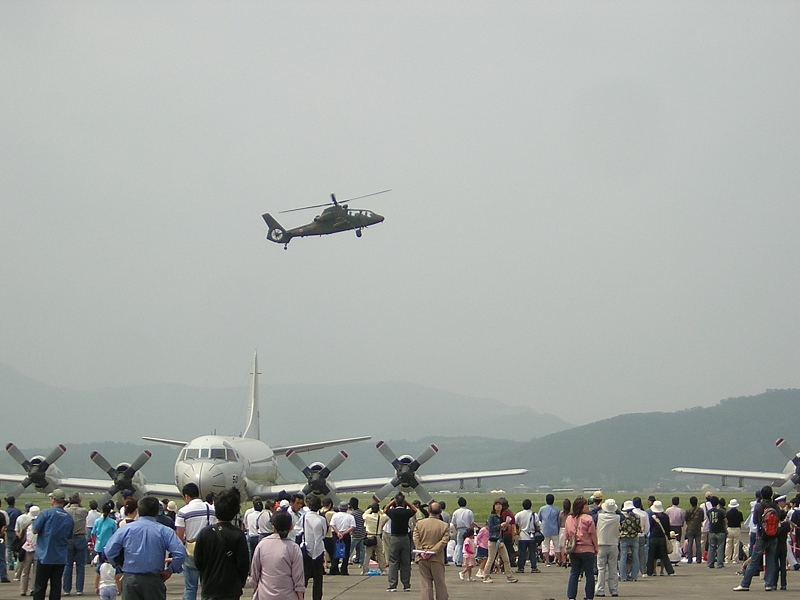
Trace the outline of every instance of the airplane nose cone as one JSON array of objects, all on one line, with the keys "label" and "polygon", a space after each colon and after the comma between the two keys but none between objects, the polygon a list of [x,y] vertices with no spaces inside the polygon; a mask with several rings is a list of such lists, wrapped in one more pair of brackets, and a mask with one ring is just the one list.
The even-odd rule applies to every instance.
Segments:
[{"label": "airplane nose cone", "polygon": [[184,463],[185,465],[178,477],[178,483],[181,488],[188,483],[192,482],[198,485],[200,493],[200,497],[204,498],[209,492],[218,493],[225,489],[225,474],[217,465],[195,461]]}]

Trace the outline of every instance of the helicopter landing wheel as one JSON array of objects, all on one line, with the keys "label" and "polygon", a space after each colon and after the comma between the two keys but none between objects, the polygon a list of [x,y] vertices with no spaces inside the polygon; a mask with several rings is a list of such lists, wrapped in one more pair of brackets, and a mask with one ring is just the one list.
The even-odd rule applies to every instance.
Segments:
[{"label": "helicopter landing wheel", "polygon": [[359,228],[359,230],[356,230],[356,237],[360,238],[361,236],[362,238],[362,232]]}]

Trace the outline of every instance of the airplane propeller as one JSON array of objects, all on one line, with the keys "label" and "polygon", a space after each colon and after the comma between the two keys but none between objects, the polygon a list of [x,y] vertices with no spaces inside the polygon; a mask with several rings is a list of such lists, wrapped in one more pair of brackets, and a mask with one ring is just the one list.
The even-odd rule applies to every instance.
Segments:
[{"label": "airplane propeller", "polygon": [[130,490],[136,496],[140,495],[133,482],[133,478],[137,471],[141,469],[151,456],[151,452],[145,449],[135,460],[130,466],[123,470],[114,467],[97,451],[91,453],[91,458],[94,463],[109,475],[113,483],[106,491],[107,498],[104,496],[102,502],[106,502],[118,493],[126,489]]},{"label": "airplane propeller", "polygon": [[23,468],[26,472],[26,476],[21,483],[16,486],[10,493],[11,496],[18,497],[32,484],[38,489],[48,493],[55,489],[47,479],[46,474],[48,468],[60,458],[66,450],[65,446],[60,444],[45,458],[41,460],[34,459],[30,462],[12,442],[5,447],[8,452]]},{"label": "airplane propeller", "polygon": [[339,499],[327,484],[327,479],[333,470],[339,466],[348,458],[348,454],[344,451],[340,451],[325,465],[318,463],[313,463],[309,467],[296,452],[289,450],[285,456],[294,466],[300,470],[307,479],[307,483],[302,490],[303,495],[311,493],[331,498],[334,503],[338,505]]},{"label": "airplane propeller", "polygon": [[776,446],[795,467],[795,471],[789,478],[793,484],[798,485],[800,484],[800,457],[794,451],[790,444],[781,438],[776,441]]},{"label": "airplane propeller", "polygon": [[396,487],[401,486],[412,488],[423,502],[429,503],[433,498],[417,479],[416,473],[420,466],[426,462],[438,452],[438,448],[432,444],[427,448],[414,461],[409,457],[397,457],[383,440],[376,445],[377,450],[395,467],[396,475],[373,495],[377,502],[387,497]]}]

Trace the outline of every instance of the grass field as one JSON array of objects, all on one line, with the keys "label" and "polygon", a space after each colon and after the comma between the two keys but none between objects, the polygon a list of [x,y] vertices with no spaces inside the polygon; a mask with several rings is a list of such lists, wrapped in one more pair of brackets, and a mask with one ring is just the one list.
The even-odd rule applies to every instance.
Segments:
[{"label": "grass field", "polygon": [[[476,522],[483,523],[488,518],[493,502],[497,495],[484,493],[463,494],[467,501],[467,505],[475,514]],[[522,510],[522,501],[528,497],[531,501],[535,511],[545,504],[545,494],[537,493],[524,494],[516,493],[508,493],[503,496],[509,501],[511,509],[515,513]],[[670,507],[672,496],[679,496],[682,509],[689,507],[689,497],[694,495],[702,502],[704,493],[699,491],[690,493],[676,493],[670,492],[663,495],[653,494],[663,503],[665,508]],[[749,502],[753,497],[752,493],[731,489],[729,493],[724,491],[719,494],[727,500],[737,498],[740,503],[740,509],[746,517],[749,513]],[[21,509],[26,502],[32,502],[43,509],[50,506],[48,498],[43,494],[23,494],[16,504]],[[609,492],[603,491],[605,498],[614,498],[620,508],[625,500],[631,499],[635,495],[640,495],[644,503],[649,493]],[[461,494],[453,493],[435,495],[436,500],[444,500],[451,515],[458,506],[456,501]],[[360,508],[365,509],[372,503],[371,494],[352,494],[359,499]],[[560,509],[565,496],[573,500],[578,494],[556,493],[555,505]],[[83,503],[88,509],[88,503],[95,495],[85,493]],[[343,494],[340,499],[347,501],[352,496]],[[252,504],[248,502],[243,504],[242,510],[249,508]],[[417,497],[412,494],[407,498],[411,501]],[[176,501],[179,508],[183,505],[183,501]],[[382,507],[390,499],[386,499],[381,503]]]}]

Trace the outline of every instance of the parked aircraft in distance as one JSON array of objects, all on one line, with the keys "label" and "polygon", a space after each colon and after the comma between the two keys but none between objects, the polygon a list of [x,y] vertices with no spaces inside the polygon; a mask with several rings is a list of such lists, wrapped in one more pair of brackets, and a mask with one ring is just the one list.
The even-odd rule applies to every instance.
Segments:
[{"label": "parked aircraft in distance", "polygon": [[[329,480],[331,473],[347,459],[348,454],[340,449],[326,465],[317,461],[307,466],[298,453],[366,440],[371,436],[355,437],[271,448],[260,439],[257,356],[254,356],[248,406],[248,421],[242,437],[205,435],[186,441],[144,436],[145,440],[181,447],[174,469],[174,482],[170,484],[151,483],[146,480],[141,470],[152,454],[146,449],[131,463],[121,463],[115,467],[95,451],[90,457],[111,479],[66,478],[54,464],[67,448],[60,445],[46,457],[37,456],[29,460],[11,443],[6,449],[22,466],[27,475],[0,474],[0,481],[18,483],[12,493],[16,497],[32,484],[38,492],[47,492],[60,487],[106,492],[103,498],[109,498],[126,489],[131,490],[136,498],[146,495],[178,496],[185,483],[193,482],[197,484],[203,497],[210,492],[216,493],[231,487],[237,487],[244,497],[274,498],[283,493],[310,493],[338,500],[336,492],[377,490],[376,496],[381,499],[396,489],[415,491],[423,501],[430,501],[430,495],[421,484],[451,481],[478,480],[479,487],[481,479],[526,474],[526,469],[513,469],[429,475],[417,475],[418,468],[438,452],[436,445],[429,446],[416,460],[407,455],[396,457],[384,442],[379,442],[377,448],[396,470],[391,480],[384,477],[344,480],[336,482]],[[275,484],[278,474],[276,457],[285,455],[289,461],[301,471],[307,481],[299,483]]]},{"label": "parked aircraft in distance", "polygon": [[742,487],[746,479],[762,481],[771,485],[779,494],[784,494],[796,488],[800,492],[800,454],[796,454],[790,445],[782,437],[775,442],[776,447],[789,459],[782,472],[751,471],[743,471],[686,467],[677,467],[672,469],[673,472],[702,475],[721,476],[723,486],[727,485],[730,478],[738,481],[738,487]]}]

